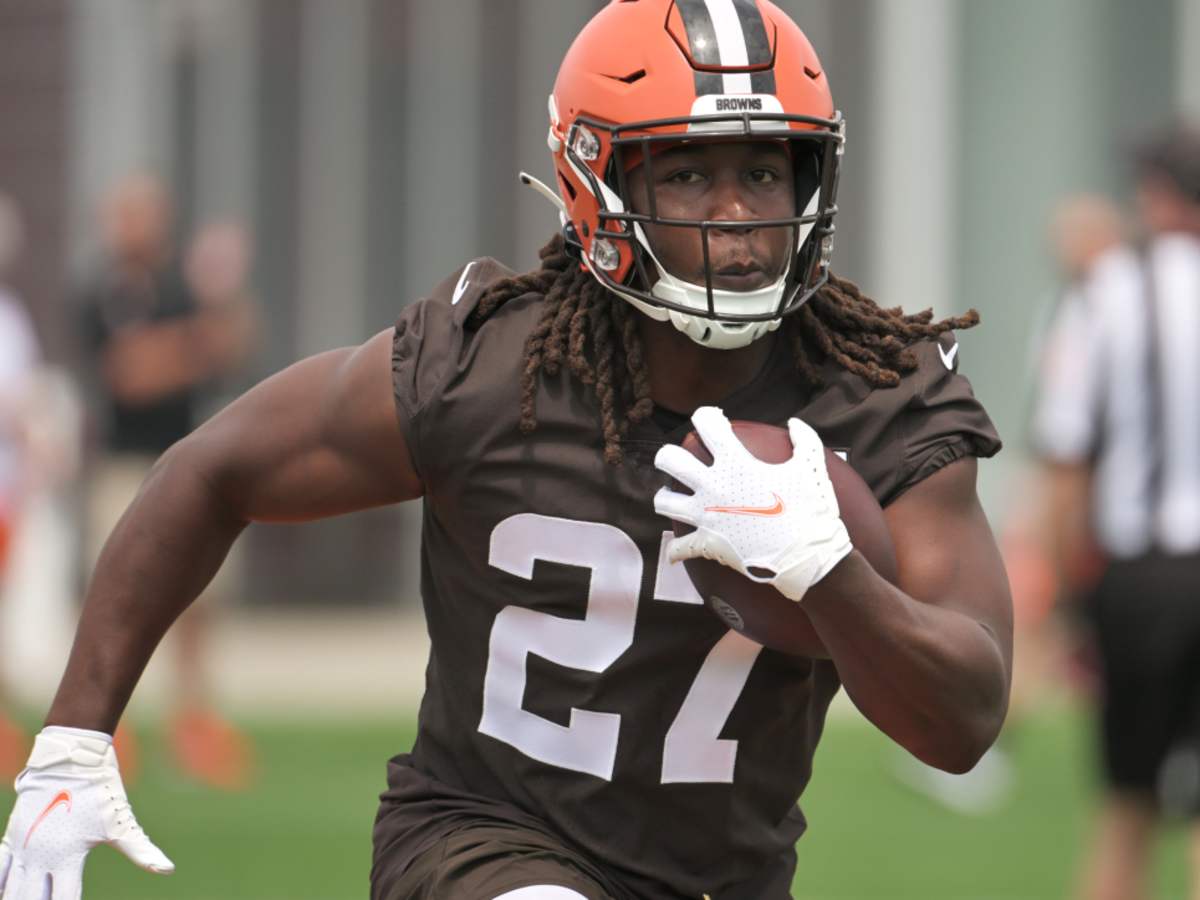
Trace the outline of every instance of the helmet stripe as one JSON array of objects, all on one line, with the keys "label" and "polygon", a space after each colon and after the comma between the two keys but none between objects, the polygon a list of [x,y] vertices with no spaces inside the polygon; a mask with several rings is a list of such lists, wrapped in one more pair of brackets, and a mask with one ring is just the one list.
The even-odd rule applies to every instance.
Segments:
[{"label": "helmet stripe", "polygon": [[723,67],[744,69],[749,66],[747,44],[742,22],[733,0],[704,0],[713,24],[719,51],[719,64]]},{"label": "helmet stripe", "polygon": [[772,63],[772,54],[767,25],[755,0],[732,0],[741,24],[747,51],[747,62],[749,66],[762,66]]},{"label": "helmet stripe", "polygon": [[[733,0],[741,23],[746,42],[748,63],[752,66],[767,65],[773,62],[770,37],[767,24],[755,0]],[[777,89],[774,71],[773,68],[753,73],[751,77],[753,94],[775,94]]]},{"label": "helmet stripe", "polygon": [[[720,64],[724,67],[744,69],[748,66],[748,52],[741,21],[732,0],[704,0],[714,27],[719,50]],[[750,76],[744,72],[723,74],[723,92],[727,94],[739,94],[750,93],[752,89]]]},{"label": "helmet stripe", "polygon": [[697,96],[718,93],[776,93],[775,73],[770,70],[750,73],[743,71],[749,67],[767,65],[772,59],[767,25],[755,0],[675,0],[688,38],[692,58],[696,65],[738,69],[742,72],[717,73],[697,70],[695,76]]},{"label": "helmet stripe", "polygon": [[752,73],[751,78],[752,88],[752,92],[756,94],[775,94],[777,91],[777,86],[775,74],[773,69]]},{"label": "helmet stripe", "polygon": [[724,83],[724,79],[722,75],[718,73],[701,71],[696,71],[695,76],[696,92],[698,97],[704,95],[725,93]]},{"label": "helmet stripe", "polygon": [[705,0],[676,0],[676,6],[680,13],[688,38],[691,56],[696,64],[711,66],[721,66],[721,61],[716,31]]}]

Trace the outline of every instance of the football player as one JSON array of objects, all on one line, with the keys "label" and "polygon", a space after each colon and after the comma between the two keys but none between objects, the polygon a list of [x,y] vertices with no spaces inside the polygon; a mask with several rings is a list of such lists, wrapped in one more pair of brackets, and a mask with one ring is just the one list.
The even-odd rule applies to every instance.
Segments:
[{"label": "football player", "polygon": [[[976,460],[999,450],[997,434],[957,369],[953,328],[974,324],[974,315],[941,322],[880,307],[829,270],[844,131],[819,60],[798,27],[767,0],[613,0],[581,33],[565,57],[550,103],[550,146],[563,225],[535,271],[517,275],[492,259],[472,260],[365,345],[308,358],[255,388],[163,457],[107,545],[96,573],[64,680],[19,785],[0,870],[19,896],[51,875],[56,896],[75,897],[87,848],[108,841],[154,872],[173,868],[139,828],[127,803],[108,738],[155,644],[203,586],[247,522],[304,520],[423,497],[422,591],[432,645],[416,746],[392,760],[375,827],[374,899],[787,898],[805,821],[795,802],[808,781],[827,706],[841,684],[869,720],[921,759],[952,771],[968,770],[995,738],[1007,706],[1011,610],[999,554],[975,493]],[[809,658],[768,651],[725,626],[702,603],[679,561],[702,554],[769,580],[808,614],[823,646]],[[842,449],[885,508],[901,572],[898,587],[882,579],[852,546],[829,493],[820,442]],[[730,418],[788,424],[797,454],[783,466],[754,461],[731,434]],[[694,427],[715,457],[708,468],[675,446]],[[787,514],[741,515],[712,507],[753,509],[777,497]],[[697,524],[694,534],[672,540],[671,518]],[[664,489],[670,474],[694,493]]]}]

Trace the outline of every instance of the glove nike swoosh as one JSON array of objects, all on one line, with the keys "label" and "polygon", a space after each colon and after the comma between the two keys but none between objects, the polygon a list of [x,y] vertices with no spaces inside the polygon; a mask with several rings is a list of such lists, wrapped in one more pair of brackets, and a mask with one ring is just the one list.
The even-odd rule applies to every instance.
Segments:
[{"label": "glove nike swoosh", "polygon": [[49,803],[30,827],[27,833],[23,846],[27,848],[32,837],[35,831],[57,806],[65,804],[68,814],[71,810],[71,793],[65,790],[58,793]]},{"label": "glove nike swoosh", "polygon": [[704,508],[706,512],[722,513],[736,515],[772,517],[782,515],[785,510],[785,505],[779,495],[772,492],[775,501],[773,505],[764,507],[742,506],[709,506]]}]

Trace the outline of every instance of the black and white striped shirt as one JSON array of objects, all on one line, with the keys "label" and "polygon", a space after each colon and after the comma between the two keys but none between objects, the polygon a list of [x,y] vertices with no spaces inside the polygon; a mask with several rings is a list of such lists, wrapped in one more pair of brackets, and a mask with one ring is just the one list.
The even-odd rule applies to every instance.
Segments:
[{"label": "black and white striped shirt", "polygon": [[1200,239],[1180,234],[1159,236],[1142,254],[1127,249],[1113,250],[1098,261],[1087,278],[1065,297],[1047,338],[1041,365],[1040,392],[1033,420],[1034,441],[1042,456],[1059,462],[1093,462],[1093,523],[1100,545],[1113,556],[1129,558],[1157,549],[1174,555],[1200,551]]}]

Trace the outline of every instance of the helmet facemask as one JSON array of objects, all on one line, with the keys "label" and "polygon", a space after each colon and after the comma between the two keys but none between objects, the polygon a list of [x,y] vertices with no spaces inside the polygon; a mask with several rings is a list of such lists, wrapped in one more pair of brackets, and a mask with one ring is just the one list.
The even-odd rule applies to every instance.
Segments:
[{"label": "helmet facemask", "polygon": [[[580,116],[572,126],[564,150],[569,165],[591,189],[599,204],[599,227],[584,261],[597,280],[654,319],[671,322],[700,345],[721,349],[741,348],[778,327],[783,316],[798,309],[826,282],[833,237],[837,180],[843,141],[842,119],[826,119],[770,113],[744,113],[611,125]],[[645,177],[645,198],[631,196],[629,172],[641,165],[648,176],[663,151],[692,142],[740,141],[784,143],[792,165],[796,201],[790,215],[768,219],[711,220],[670,217],[659,211],[652,178]],[[789,247],[780,272],[772,283],[746,290],[724,290],[715,283],[723,277],[714,272],[713,232],[763,232],[786,229]],[[668,270],[646,230],[689,229],[697,232],[703,260],[702,280]],[[606,152],[609,157],[601,180],[589,165]],[[633,263],[620,283],[611,276],[631,254]]]}]

